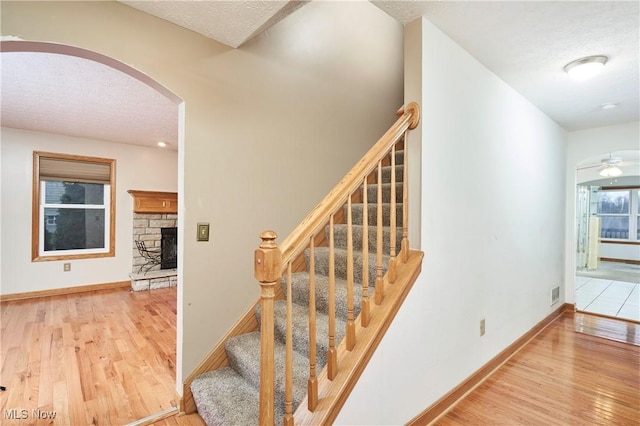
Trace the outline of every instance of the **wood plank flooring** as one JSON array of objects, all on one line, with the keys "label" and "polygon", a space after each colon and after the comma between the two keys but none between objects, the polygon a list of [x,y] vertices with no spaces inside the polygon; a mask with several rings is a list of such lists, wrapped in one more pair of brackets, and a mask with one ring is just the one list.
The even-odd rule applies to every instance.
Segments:
[{"label": "wood plank flooring", "polygon": [[196,413],[195,414],[183,415],[178,415],[161,420],[152,424],[155,426],[206,426],[202,418]]},{"label": "wood plank flooring", "polygon": [[[175,391],[176,288],[131,293],[125,290],[108,290],[74,295],[45,297],[31,300],[4,302],[0,304],[0,384],[7,387],[7,392],[0,392],[0,424],[5,425],[123,425],[175,406],[177,402]],[[548,327],[435,424],[441,425],[640,425],[640,325],[591,315],[576,314],[563,316]],[[156,422],[156,426],[204,426],[201,417],[195,415],[175,416]],[[55,418],[44,418],[55,412]]]},{"label": "wood plank flooring", "polygon": [[0,393],[0,424],[106,425],[122,425],[178,405],[175,390],[176,307],[176,287],[137,292],[119,289],[5,302],[0,305],[0,383],[8,389]]},{"label": "wood plank flooring", "polygon": [[611,319],[579,314],[563,316],[554,322],[446,414],[433,424],[444,426],[471,425],[634,425],[640,425],[640,325]]}]

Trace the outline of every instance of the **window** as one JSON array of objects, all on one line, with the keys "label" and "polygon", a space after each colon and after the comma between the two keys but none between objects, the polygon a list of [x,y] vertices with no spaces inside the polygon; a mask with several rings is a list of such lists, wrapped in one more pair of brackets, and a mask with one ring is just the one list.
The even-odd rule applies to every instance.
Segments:
[{"label": "window", "polygon": [[640,241],[640,190],[637,190],[635,194],[636,194],[635,200],[637,209],[636,210],[636,240]]},{"label": "window", "polygon": [[611,190],[602,190],[598,192],[598,215],[601,219],[601,238],[609,240],[640,241],[640,205],[639,200],[640,194],[640,190],[634,189],[613,189]]},{"label": "window", "polygon": [[49,260],[114,256],[115,226],[114,202],[115,198],[115,160],[39,152],[34,152],[33,235],[32,259],[36,261]]}]

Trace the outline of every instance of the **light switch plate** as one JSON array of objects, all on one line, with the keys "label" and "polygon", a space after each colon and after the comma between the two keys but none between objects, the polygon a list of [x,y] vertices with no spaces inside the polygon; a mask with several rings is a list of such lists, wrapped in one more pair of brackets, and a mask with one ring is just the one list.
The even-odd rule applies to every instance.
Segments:
[{"label": "light switch plate", "polygon": [[198,223],[197,226],[197,241],[209,241],[209,223]]}]

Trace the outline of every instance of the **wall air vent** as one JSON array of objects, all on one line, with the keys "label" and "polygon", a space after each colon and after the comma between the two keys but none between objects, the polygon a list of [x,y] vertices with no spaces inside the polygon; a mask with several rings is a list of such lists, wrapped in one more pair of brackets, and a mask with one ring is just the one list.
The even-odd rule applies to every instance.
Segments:
[{"label": "wall air vent", "polygon": [[551,306],[552,306],[558,302],[560,297],[560,288],[561,287],[557,286],[551,289]]}]

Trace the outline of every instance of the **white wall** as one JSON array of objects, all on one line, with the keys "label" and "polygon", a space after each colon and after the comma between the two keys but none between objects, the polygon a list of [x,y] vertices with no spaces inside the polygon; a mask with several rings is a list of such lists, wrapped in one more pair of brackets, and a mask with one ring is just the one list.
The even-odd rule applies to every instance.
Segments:
[{"label": "white wall", "polygon": [[[566,132],[488,70],[426,20],[419,20],[408,25],[405,41],[409,46],[421,45],[422,93],[405,93],[406,100],[423,97],[422,146],[422,215],[421,246],[425,254],[422,272],[338,418],[336,424],[384,425],[405,423],[443,396],[565,302],[550,306],[550,288],[563,284],[564,257],[562,236],[564,232]],[[483,317],[486,321],[486,335],[480,338],[479,323]],[[415,67],[407,67],[407,73],[415,72]]]},{"label": "white wall", "polygon": [[566,297],[567,302],[574,303],[575,299],[576,237],[577,165],[587,159],[606,154],[613,151],[630,150],[640,149],[640,122],[637,121],[623,124],[570,132],[568,134],[566,173],[566,214],[565,253],[566,263],[565,267]]},{"label": "white wall", "polygon": [[[110,56],[144,72],[184,100],[185,130],[179,153],[179,201],[182,220],[183,264],[179,273],[178,316],[178,382],[191,371],[258,296],[260,288],[253,277],[253,253],[259,242],[259,233],[267,228],[277,231],[280,242],[383,133],[395,120],[395,110],[402,105],[402,25],[368,2],[311,2],[239,49],[232,49],[117,2],[87,2],[2,2],[2,35],[74,45]],[[197,221],[211,223],[211,241],[204,243],[195,241]]]},{"label": "white wall", "polygon": [[[2,169],[1,195],[2,205],[2,246],[0,294],[9,294],[129,280],[132,264],[133,197],[126,190],[133,189],[177,192],[177,152],[131,145],[6,128],[2,128],[0,146]],[[62,261],[31,262],[31,227],[33,151],[41,151],[116,159],[116,238],[115,257],[90,259],[71,260],[71,272],[63,272]]]}]

